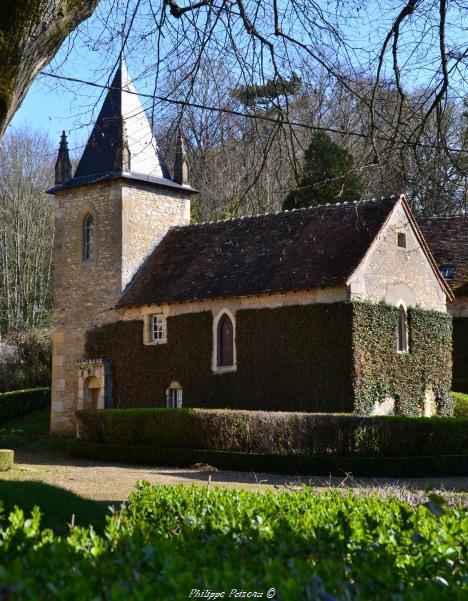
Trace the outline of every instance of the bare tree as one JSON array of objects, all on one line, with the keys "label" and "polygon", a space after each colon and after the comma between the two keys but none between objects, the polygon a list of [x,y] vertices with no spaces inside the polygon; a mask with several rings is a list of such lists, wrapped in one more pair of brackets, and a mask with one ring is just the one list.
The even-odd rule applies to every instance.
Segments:
[{"label": "bare tree", "polygon": [[20,330],[43,325],[47,320],[51,305],[50,280],[54,225],[51,198],[43,192],[53,183],[53,165],[51,157],[47,163],[42,156],[52,154],[52,147],[45,135],[26,129],[9,131],[4,137],[0,153],[0,333],[12,330]]}]

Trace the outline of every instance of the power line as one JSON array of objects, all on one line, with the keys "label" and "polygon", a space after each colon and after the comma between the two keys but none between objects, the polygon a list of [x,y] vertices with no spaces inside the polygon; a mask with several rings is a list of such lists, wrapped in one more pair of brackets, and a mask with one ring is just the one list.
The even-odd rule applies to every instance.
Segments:
[{"label": "power line", "polygon": [[[166,96],[161,96],[153,94],[140,93],[107,85],[62,75],[59,75],[43,71],[41,74],[55,79],[78,83],[102,89],[121,91],[138,96],[172,104],[183,107],[189,107],[204,110],[232,115],[250,119],[259,120],[277,124],[281,122],[292,127],[298,127],[315,131],[322,131],[339,135],[359,137],[365,139],[369,138],[369,135],[361,132],[347,131],[329,127],[311,125],[286,119],[280,119],[263,115],[247,113],[234,109],[217,107],[183,100],[172,99]],[[428,148],[436,150],[443,150],[455,153],[464,153],[468,154],[468,150],[441,145],[434,145],[416,141],[408,143],[400,143],[401,146],[406,144],[423,148]],[[381,136],[375,138],[381,141],[395,143],[395,140],[389,137]]]}]

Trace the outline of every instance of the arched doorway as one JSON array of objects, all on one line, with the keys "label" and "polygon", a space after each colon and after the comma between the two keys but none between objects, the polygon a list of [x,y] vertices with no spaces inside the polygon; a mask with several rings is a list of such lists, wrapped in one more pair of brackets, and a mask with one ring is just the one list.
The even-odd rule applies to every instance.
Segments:
[{"label": "arched doorway", "polygon": [[102,386],[101,381],[95,376],[90,376],[84,381],[83,388],[83,409],[97,409]]}]

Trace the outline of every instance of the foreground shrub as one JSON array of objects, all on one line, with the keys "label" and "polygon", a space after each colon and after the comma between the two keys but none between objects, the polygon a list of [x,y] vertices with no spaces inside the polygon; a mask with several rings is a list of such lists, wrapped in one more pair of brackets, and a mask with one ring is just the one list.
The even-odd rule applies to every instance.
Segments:
[{"label": "foreground shrub", "polygon": [[0,528],[0,577],[4,597],[24,599],[172,600],[187,599],[193,590],[219,592],[224,591],[227,599],[233,589],[258,592],[285,601],[312,600],[354,600],[463,601],[468,591],[466,566],[468,522],[467,511],[461,507],[449,508],[435,497],[423,505],[412,507],[393,498],[381,499],[375,496],[359,498],[347,493],[314,494],[309,491],[278,494],[181,487],[153,487],[141,483],[137,492],[130,496],[128,506],[110,518],[103,535],[99,535],[91,528],[74,528],[66,539],[41,529],[39,512],[35,511],[30,520],[18,509]]},{"label": "foreground shrub", "polygon": [[4,393],[0,393],[0,422],[22,416],[26,414],[46,407],[50,405],[50,389],[46,387],[41,388],[27,389]]},{"label": "foreground shrub", "polygon": [[0,392],[49,385],[51,377],[51,352],[52,346],[50,333],[46,331],[31,331],[27,332],[10,332],[0,343]]},{"label": "foreground shrub", "polygon": [[78,411],[79,438],[91,442],[122,445],[135,445],[187,449],[198,449],[271,454],[310,454],[314,455],[369,456],[462,455],[468,453],[468,420],[448,418],[364,417],[360,416],[300,413],[227,410],[183,409],[119,409],[100,411]]}]

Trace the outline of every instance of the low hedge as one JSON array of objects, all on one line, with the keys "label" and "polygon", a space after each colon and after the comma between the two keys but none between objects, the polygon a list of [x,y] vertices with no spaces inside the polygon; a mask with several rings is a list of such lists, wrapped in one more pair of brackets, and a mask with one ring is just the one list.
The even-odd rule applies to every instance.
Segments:
[{"label": "low hedge", "polygon": [[343,415],[230,410],[188,409],[117,409],[100,411],[77,411],[79,438],[85,441],[98,443],[184,449],[200,449],[235,452],[286,455],[293,454],[351,456],[388,456],[463,455],[468,453],[468,419],[444,418],[413,418],[390,416],[367,417],[352,415]]},{"label": "low hedge", "polygon": [[454,401],[454,416],[460,418],[468,418],[468,394],[454,392],[452,394]]},{"label": "low hedge", "polygon": [[0,449],[0,471],[7,471],[11,469],[13,465],[14,461],[14,451],[9,449]]},{"label": "low hedge", "polygon": [[385,477],[413,477],[430,476],[434,477],[465,476],[468,472],[468,455],[403,457],[352,457],[260,454],[173,448],[164,448],[91,443],[74,440],[69,443],[69,452],[73,457],[95,461],[106,461],[177,467],[188,467],[197,463],[205,463],[220,469],[240,471],[251,471],[284,474],[343,475],[351,472],[354,476]]},{"label": "low hedge", "polygon": [[41,387],[2,393],[0,393],[0,422],[10,419],[13,419],[42,408],[50,406],[50,388],[46,387]]}]

